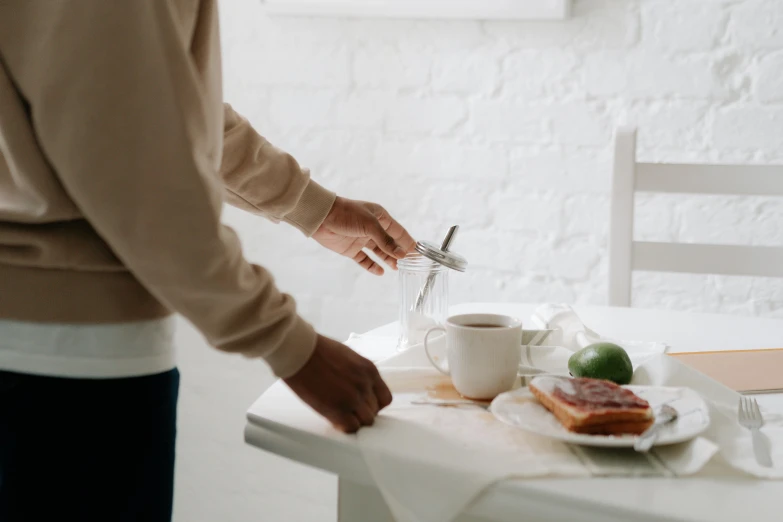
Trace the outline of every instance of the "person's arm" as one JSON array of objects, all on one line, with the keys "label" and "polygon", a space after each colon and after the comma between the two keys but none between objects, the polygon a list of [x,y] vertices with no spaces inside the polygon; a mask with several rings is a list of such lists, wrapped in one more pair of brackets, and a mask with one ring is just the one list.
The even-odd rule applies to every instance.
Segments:
[{"label": "person's arm", "polygon": [[335,201],[335,194],[325,189],[311,179],[309,171],[302,168],[292,156],[272,145],[253,128],[249,122],[226,103],[224,107],[224,143],[220,175],[225,185],[226,199],[232,205],[252,213],[264,216],[276,222],[284,221],[294,226],[310,238],[326,218]]},{"label": "person's arm", "polygon": [[[40,146],[63,186],[82,213],[125,265],[161,302],[188,318],[218,349],[266,359],[278,376],[291,377],[309,360],[316,343],[316,332],[296,314],[294,300],[278,291],[267,271],[244,260],[236,234],[221,224],[222,188],[217,172],[220,152],[211,145],[220,141],[208,138],[221,131],[220,89],[203,89],[209,74],[219,74],[219,49],[216,43],[207,64],[215,71],[196,70],[170,2],[154,0],[112,1],[101,0],[57,1],[20,0],[0,3],[0,47],[4,61],[23,96],[27,99]],[[218,40],[216,13],[201,11],[201,38]]]},{"label": "person's arm", "polygon": [[398,224],[384,208],[376,204],[349,200],[337,197],[312,180],[307,169],[302,169],[292,156],[275,147],[253,129],[248,120],[240,115],[228,104],[224,104],[224,146],[220,174],[225,186],[227,201],[237,207],[252,213],[264,216],[274,221],[286,221],[325,247],[351,259],[373,274],[380,275],[385,271],[364,250],[369,250],[391,267],[396,269],[396,260],[414,249],[414,241],[403,227]]}]

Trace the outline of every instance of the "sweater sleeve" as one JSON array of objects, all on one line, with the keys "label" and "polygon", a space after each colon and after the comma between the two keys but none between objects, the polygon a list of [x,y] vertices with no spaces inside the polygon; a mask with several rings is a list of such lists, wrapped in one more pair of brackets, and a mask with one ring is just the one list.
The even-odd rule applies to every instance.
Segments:
[{"label": "sweater sleeve", "polygon": [[[203,52],[211,53],[211,61],[195,64],[192,48],[171,3],[157,0],[109,1],[12,0],[0,3],[0,47],[3,59],[30,108],[31,116],[40,146],[64,188],[85,217],[125,265],[156,298],[191,321],[217,349],[264,358],[280,378],[295,374],[307,361],[315,348],[316,332],[297,315],[293,299],[278,291],[269,272],[244,260],[237,236],[220,222],[224,191],[218,175],[223,109],[221,105],[218,24],[215,3],[203,2],[195,30]],[[292,219],[297,217],[295,200],[303,203],[308,184],[298,179],[278,195],[265,196],[262,183],[252,183],[258,201],[279,202],[268,207],[270,214]]]},{"label": "sweater sleeve", "polygon": [[331,209],[336,195],[317,184],[306,169],[302,169],[293,157],[277,148],[256,132],[247,120],[233,110],[229,104],[225,104],[223,156],[220,173],[226,189],[226,198],[229,203],[244,210],[264,216],[274,221],[284,221],[294,226],[309,237],[317,230]]}]

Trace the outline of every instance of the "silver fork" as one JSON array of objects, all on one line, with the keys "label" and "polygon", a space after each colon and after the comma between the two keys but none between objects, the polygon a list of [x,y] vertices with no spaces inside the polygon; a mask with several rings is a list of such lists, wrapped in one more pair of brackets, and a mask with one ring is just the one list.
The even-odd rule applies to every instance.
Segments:
[{"label": "silver fork", "polygon": [[740,425],[751,431],[752,436],[752,440],[755,457],[759,465],[767,467],[772,467],[772,462],[768,447],[760,429],[763,425],[763,419],[756,399],[748,397],[741,397],[738,410],[738,417]]}]

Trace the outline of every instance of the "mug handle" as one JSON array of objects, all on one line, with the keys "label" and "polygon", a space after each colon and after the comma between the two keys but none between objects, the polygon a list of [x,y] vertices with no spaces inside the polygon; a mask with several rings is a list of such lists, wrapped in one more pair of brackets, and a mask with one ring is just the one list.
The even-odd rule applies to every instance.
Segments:
[{"label": "mug handle", "polygon": [[436,362],[430,353],[429,349],[428,340],[430,334],[436,331],[442,331],[445,335],[446,331],[445,328],[438,326],[429,329],[426,333],[424,337],[424,347],[425,353],[428,359],[433,366],[440,372],[445,375],[450,376],[450,372],[446,369]]}]

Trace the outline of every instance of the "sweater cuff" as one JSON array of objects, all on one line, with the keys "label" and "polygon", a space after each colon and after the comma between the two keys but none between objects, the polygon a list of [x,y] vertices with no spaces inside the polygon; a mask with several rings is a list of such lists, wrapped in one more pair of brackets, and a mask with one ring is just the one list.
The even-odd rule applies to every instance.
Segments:
[{"label": "sweater cuff", "polygon": [[287,378],[296,374],[310,359],[314,351],[317,339],[317,335],[312,326],[297,316],[296,321],[283,342],[274,352],[264,357],[276,376],[280,378]]},{"label": "sweater cuff", "polygon": [[307,237],[311,237],[322,224],[331,210],[337,195],[329,191],[311,179],[310,179],[295,208],[282,219],[297,228],[304,233]]}]

